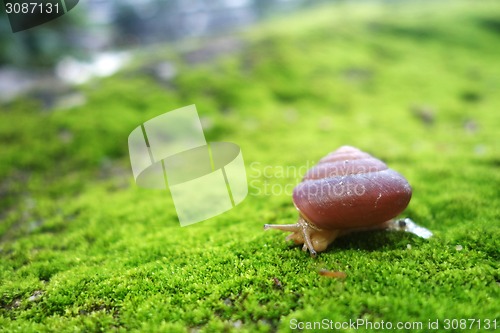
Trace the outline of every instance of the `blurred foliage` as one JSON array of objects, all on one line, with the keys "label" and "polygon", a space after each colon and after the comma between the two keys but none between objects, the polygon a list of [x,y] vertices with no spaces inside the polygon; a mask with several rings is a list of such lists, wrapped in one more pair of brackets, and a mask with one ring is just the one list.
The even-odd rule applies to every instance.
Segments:
[{"label": "blurred foliage", "polygon": [[[287,2],[276,0],[254,0],[240,8],[229,3],[204,0],[189,3],[178,0],[152,0],[137,2],[126,2],[118,0],[112,0],[104,2],[94,1],[88,3],[82,2],[67,15],[33,28],[12,34],[7,15],[0,17],[0,65],[8,65],[31,68],[52,66],[63,57],[69,55],[81,58],[88,57],[90,52],[101,51],[116,48],[129,48],[135,46],[181,39],[192,35],[190,26],[197,21],[197,15],[201,13],[210,21],[216,21],[220,12],[245,12],[250,16],[254,15],[258,18],[266,18],[302,8],[314,6],[331,0],[314,1],[308,0],[295,0]],[[209,35],[215,32],[227,31],[250,22],[219,22],[220,27],[204,27],[194,35]],[[103,16],[105,18],[96,18],[91,15]],[[222,21],[228,17],[221,16]],[[197,8],[194,12],[190,7]]]},{"label": "blurred foliage", "polygon": [[0,16],[0,66],[10,65],[20,67],[52,67],[63,55],[79,55],[78,48],[80,47],[75,40],[79,37],[78,30],[85,26],[85,18],[82,11],[75,9],[68,15],[64,15],[54,20],[33,28],[16,33],[12,33],[9,20],[7,14]]}]

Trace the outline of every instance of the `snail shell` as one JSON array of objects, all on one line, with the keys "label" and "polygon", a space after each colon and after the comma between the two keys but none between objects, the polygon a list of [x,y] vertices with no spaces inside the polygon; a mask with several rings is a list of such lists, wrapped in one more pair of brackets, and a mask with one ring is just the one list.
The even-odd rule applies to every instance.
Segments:
[{"label": "snail shell", "polygon": [[327,247],[336,237],[354,230],[373,229],[383,228],[384,224],[402,212],[407,206],[411,198],[412,192],[410,185],[404,177],[397,172],[388,168],[386,164],[370,155],[356,148],[348,146],[343,146],[321,159],[318,164],[309,170],[304,177],[301,183],[296,186],[293,192],[293,201],[300,215],[297,224],[279,225],[265,225],[265,229],[275,229],[294,232],[286,238],[298,244],[304,244],[303,250],[309,250],[313,257],[320,251],[324,251]]}]

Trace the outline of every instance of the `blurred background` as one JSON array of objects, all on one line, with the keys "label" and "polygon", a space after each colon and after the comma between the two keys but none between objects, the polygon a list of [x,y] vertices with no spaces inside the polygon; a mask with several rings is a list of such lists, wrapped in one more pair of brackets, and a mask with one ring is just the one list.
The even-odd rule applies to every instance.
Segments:
[{"label": "blurred background", "polygon": [[[172,43],[195,37],[231,36],[237,31],[263,20],[335,1],[331,0],[221,0],[215,1],[199,0],[82,0],[73,10],[58,19],[18,33],[12,34],[7,15],[0,16],[0,100],[8,100],[42,82],[46,83],[50,78],[70,83],[83,83],[94,75],[108,75],[113,73],[124,64],[129,52],[147,46],[160,43]],[[231,45],[220,45],[222,53]],[[202,51],[198,58],[204,56]]]},{"label": "blurred background", "polygon": [[[496,2],[387,0],[383,1],[241,0],[113,0],[84,0],[62,17],[24,31],[12,34],[6,14],[0,17],[0,106],[2,121],[0,136],[3,146],[0,176],[7,177],[21,173],[45,175],[52,172],[61,176],[61,170],[51,171],[53,161],[65,161],[58,166],[69,172],[104,169],[120,164],[128,175],[126,137],[137,124],[168,110],[195,103],[202,116],[208,140],[236,140],[248,146],[245,155],[260,161],[277,147],[287,148],[291,156],[281,162],[291,164],[304,163],[297,151],[309,150],[316,158],[339,144],[374,145],[374,138],[387,147],[387,156],[399,154],[410,146],[422,153],[434,154],[436,149],[467,148],[475,154],[488,154],[495,150],[488,141],[496,115],[490,111],[497,106],[498,66],[500,20]],[[333,137],[339,142],[325,148],[313,144]],[[458,144],[449,128],[468,135]],[[10,184],[3,186],[5,194],[17,192]],[[353,136],[349,126],[356,126],[358,135]],[[408,142],[399,141],[403,135]]]}]

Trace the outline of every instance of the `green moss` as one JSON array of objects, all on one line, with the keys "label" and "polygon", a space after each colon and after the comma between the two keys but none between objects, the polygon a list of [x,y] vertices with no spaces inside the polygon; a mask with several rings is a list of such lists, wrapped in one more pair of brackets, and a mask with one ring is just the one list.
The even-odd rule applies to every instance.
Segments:
[{"label": "green moss", "polygon": [[[498,3],[459,2],[436,5],[337,5],[264,24],[242,38],[248,42],[242,51],[196,66],[184,64],[177,55],[172,58],[182,70],[172,83],[164,84],[136,66],[111,78],[90,83],[82,88],[87,103],[69,110],[43,111],[35,101],[19,100],[3,107],[0,116],[1,159],[0,182],[0,326],[6,331],[114,331],[213,332],[239,330],[245,332],[291,331],[291,321],[344,321],[363,319],[378,322],[422,321],[423,328],[412,330],[426,332],[429,319],[500,319],[499,267],[500,229],[499,164],[500,85]],[[354,145],[379,157],[407,177],[415,192],[405,215],[436,233],[427,241],[408,234],[380,232],[353,234],[338,240],[315,260],[284,241],[284,233],[262,231],[264,223],[291,223],[297,218],[289,193],[309,166],[330,151],[344,144]],[[128,160],[127,136],[139,123],[165,112],[194,102],[206,125],[207,139],[236,142],[242,147],[250,186],[248,198],[233,210],[207,221],[181,229],[169,193],[138,189],[133,183]],[[317,273],[321,268],[346,272],[345,280],[325,278]]]}]

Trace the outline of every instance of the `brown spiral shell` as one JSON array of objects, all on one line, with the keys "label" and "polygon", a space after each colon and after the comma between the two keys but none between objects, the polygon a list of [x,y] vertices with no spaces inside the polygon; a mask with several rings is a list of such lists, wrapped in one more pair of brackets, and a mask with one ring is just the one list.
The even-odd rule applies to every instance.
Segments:
[{"label": "brown spiral shell", "polygon": [[407,206],[411,198],[412,192],[410,185],[404,177],[397,172],[388,168],[386,164],[370,155],[350,146],[343,146],[319,160],[317,165],[310,169],[304,177],[301,183],[296,186],[293,193],[293,202],[303,218],[308,222],[321,229],[347,229],[368,227],[388,221],[402,212]]}]

